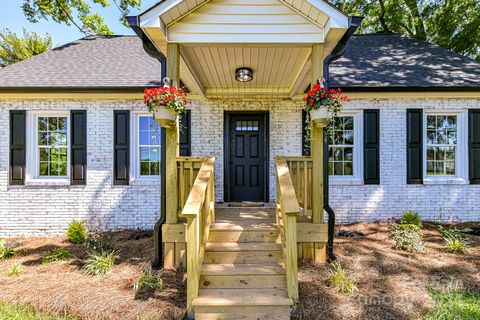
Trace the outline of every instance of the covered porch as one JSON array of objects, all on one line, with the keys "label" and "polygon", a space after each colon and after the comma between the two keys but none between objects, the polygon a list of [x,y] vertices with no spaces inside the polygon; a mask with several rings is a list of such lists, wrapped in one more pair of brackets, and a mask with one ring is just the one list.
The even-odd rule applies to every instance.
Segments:
[{"label": "covered porch", "polygon": [[[252,308],[251,313],[265,319],[273,311],[266,307],[279,306],[275,318],[286,318],[285,310],[294,310],[298,297],[297,260],[302,259],[325,262],[328,227],[324,220],[324,126],[313,124],[310,132],[311,156],[302,156],[302,121],[303,95],[309,84],[321,82],[325,75],[324,62],[341,53],[344,44],[357,27],[350,18],[325,2],[312,0],[296,1],[267,0],[255,1],[214,0],[210,1],[167,1],[162,2],[139,16],[129,19],[131,25],[142,38],[147,51],[162,62],[162,78],[167,77],[175,85],[185,84],[190,93],[192,156],[180,158],[178,149],[180,125],[166,128],[162,145],[164,153],[162,203],[164,210],[157,226],[156,249],[159,261],[166,268],[187,268],[187,306],[190,316],[207,319],[234,314],[240,306]],[[215,202],[224,203],[229,201],[259,203],[258,208],[218,208]],[[232,289],[244,289],[240,295],[229,296]],[[247,281],[253,277],[260,277],[264,282]],[[278,284],[271,276],[284,277]],[[280,271],[272,267],[272,262],[280,267]]]}]

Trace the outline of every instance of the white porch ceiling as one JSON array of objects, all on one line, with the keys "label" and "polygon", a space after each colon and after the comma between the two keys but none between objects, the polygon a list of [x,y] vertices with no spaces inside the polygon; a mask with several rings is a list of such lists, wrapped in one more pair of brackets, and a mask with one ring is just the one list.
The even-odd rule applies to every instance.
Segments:
[{"label": "white porch ceiling", "polygon": [[[303,91],[308,84],[311,48],[314,43],[324,43],[324,57],[333,49],[348,27],[348,17],[335,8],[321,0],[165,0],[140,16],[140,26],[160,51],[166,53],[166,43],[179,43],[181,50],[181,76],[183,81],[192,92],[213,96],[239,96],[243,95],[288,97]],[[248,67],[254,70],[253,81],[245,83],[235,81],[235,70],[240,67]]]}]

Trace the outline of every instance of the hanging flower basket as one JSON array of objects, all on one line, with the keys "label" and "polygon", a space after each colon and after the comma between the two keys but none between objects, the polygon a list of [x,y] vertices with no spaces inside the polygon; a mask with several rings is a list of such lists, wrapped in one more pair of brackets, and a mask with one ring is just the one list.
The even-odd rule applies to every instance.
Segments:
[{"label": "hanging flower basket", "polygon": [[349,101],[348,97],[342,94],[341,89],[333,89],[327,90],[319,84],[315,84],[312,89],[308,91],[307,95],[304,99],[305,103],[305,109],[310,115],[310,119],[313,124],[318,127],[326,127],[330,122],[333,117],[341,111],[344,101]]},{"label": "hanging flower basket", "polygon": [[187,97],[183,90],[174,86],[165,86],[159,88],[145,89],[144,102],[147,105],[148,109],[153,115],[157,122],[161,127],[170,128],[176,124],[176,120],[178,115],[186,111]]}]

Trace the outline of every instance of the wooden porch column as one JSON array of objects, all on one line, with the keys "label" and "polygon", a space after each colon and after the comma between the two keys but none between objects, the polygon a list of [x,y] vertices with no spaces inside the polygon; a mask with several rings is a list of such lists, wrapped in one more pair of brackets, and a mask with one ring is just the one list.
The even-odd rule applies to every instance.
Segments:
[{"label": "wooden porch column", "polygon": [[[177,164],[176,160],[179,154],[178,141],[178,120],[176,125],[166,129],[166,145],[161,147],[166,147],[166,224],[174,224],[178,223],[177,201]],[[180,70],[180,60],[179,45],[175,43],[169,43],[167,46],[167,77],[172,80],[172,85],[176,86],[180,82],[179,78]],[[176,268],[175,259],[176,253],[181,248],[175,248],[175,243],[164,243],[164,249],[165,253],[164,264],[164,268]]]},{"label": "wooden porch column", "polygon": [[[312,124],[311,129],[311,155],[313,159],[312,178],[313,176],[312,189],[312,223],[320,224],[323,223],[323,217],[324,213],[323,206],[324,206],[323,199],[323,142],[324,128],[319,128]],[[317,84],[317,80],[323,80],[323,44],[313,44],[311,57],[312,61],[311,68],[311,85]],[[313,243],[313,258],[315,262],[322,263],[326,261],[326,243]]]}]

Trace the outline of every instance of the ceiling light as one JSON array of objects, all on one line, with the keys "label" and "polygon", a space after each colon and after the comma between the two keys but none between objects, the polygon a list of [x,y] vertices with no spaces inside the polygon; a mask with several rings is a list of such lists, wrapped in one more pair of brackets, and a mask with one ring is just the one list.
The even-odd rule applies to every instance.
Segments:
[{"label": "ceiling light", "polygon": [[242,82],[248,82],[252,80],[253,78],[253,70],[249,68],[243,67],[242,68],[238,68],[235,73],[235,77],[237,81]]}]

